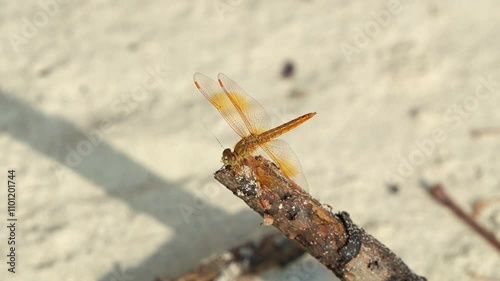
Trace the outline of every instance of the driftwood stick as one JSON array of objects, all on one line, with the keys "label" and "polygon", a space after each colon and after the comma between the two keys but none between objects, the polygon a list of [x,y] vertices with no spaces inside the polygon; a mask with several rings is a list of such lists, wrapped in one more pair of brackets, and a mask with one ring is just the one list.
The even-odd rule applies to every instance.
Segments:
[{"label": "driftwood stick", "polygon": [[286,236],[300,243],[307,251],[335,274],[339,278],[344,281],[365,280],[375,281],[379,280],[390,281],[411,281],[415,280],[422,281],[426,279],[415,274],[398,257],[382,244],[353,223],[346,212],[334,214],[327,210],[315,199],[305,192],[294,187],[295,185],[285,178],[277,167],[272,163],[261,157],[247,157],[237,166],[232,167],[228,166],[224,167],[215,173],[215,178],[264,218],[264,225],[272,225],[279,229]]},{"label": "driftwood stick", "polygon": [[172,279],[164,279],[158,278],[154,281],[203,281],[226,280],[248,280],[249,276],[255,275],[275,266],[284,266],[302,256],[305,252],[302,247],[295,242],[286,238],[280,233],[274,233],[263,236],[256,242],[251,241],[234,247],[226,251],[210,257],[205,260],[194,270],[182,276]]}]

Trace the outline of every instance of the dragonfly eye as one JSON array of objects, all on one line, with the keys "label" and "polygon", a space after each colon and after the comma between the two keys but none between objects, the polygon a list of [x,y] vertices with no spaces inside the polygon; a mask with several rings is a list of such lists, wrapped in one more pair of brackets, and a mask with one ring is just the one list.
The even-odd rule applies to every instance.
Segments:
[{"label": "dragonfly eye", "polygon": [[230,165],[234,163],[235,159],[234,153],[231,151],[232,150],[228,148],[223,151],[222,160],[223,163],[228,164]]}]

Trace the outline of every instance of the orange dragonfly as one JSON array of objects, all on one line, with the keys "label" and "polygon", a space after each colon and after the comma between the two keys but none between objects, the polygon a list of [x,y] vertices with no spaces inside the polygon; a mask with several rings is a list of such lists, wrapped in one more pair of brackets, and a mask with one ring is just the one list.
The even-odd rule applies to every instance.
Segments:
[{"label": "orange dragonfly", "polygon": [[193,78],[196,86],[199,90],[215,107],[226,121],[241,138],[232,151],[228,148],[223,151],[222,162],[226,165],[237,165],[241,159],[251,155],[256,155],[258,148],[262,149],[280,169],[284,175],[301,188],[307,190],[307,182],[303,173],[299,160],[287,142],[276,138],[285,133],[293,129],[314,116],[317,113],[308,113],[274,128],[271,128],[271,118],[262,106],[233,81],[222,73],[218,74],[218,83],[205,75],[200,73],[195,73]]}]

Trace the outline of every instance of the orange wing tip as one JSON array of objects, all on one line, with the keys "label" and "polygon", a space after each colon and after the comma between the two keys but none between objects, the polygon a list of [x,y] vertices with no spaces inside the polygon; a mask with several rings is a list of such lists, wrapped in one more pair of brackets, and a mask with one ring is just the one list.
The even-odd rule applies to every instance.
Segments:
[{"label": "orange wing tip", "polygon": [[201,89],[201,87],[196,80],[195,82],[194,80],[195,86],[199,89]]},{"label": "orange wing tip", "polygon": [[225,87],[224,86],[221,80],[219,78],[218,81],[221,87]]}]

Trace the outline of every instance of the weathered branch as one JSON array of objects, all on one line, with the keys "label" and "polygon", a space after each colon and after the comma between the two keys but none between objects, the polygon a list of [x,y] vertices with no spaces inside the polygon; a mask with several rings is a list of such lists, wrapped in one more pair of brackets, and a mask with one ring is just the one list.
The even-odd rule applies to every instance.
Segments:
[{"label": "weathered branch", "polygon": [[272,233],[263,237],[258,241],[245,243],[232,248],[226,251],[208,258],[199,266],[192,271],[180,277],[173,279],[165,279],[157,278],[156,281],[202,281],[225,280],[248,280],[244,278],[246,277],[257,274],[272,267],[279,266],[284,266],[300,257],[305,253],[301,246],[294,241],[288,239],[280,233]]},{"label": "weathered branch", "polygon": [[215,173],[215,178],[264,218],[264,225],[273,225],[288,237],[298,242],[313,256],[333,272],[336,276],[345,281],[363,280],[378,281],[376,280],[393,281],[401,280],[410,281],[416,280],[421,281],[427,280],[415,274],[398,257],[382,244],[353,223],[346,212],[334,214],[327,210],[315,199],[305,192],[297,189],[280,171],[274,164],[261,157],[250,157],[243,160],[239,166],[226,166]]}]

